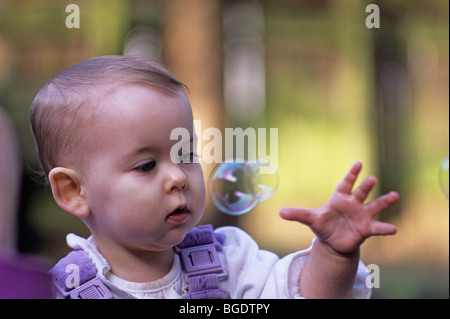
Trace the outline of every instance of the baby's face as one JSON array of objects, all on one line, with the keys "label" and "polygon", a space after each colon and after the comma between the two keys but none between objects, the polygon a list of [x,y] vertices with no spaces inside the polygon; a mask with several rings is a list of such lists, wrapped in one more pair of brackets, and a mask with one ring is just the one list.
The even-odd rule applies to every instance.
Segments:
[{"label": "baby's face", "polygon": [[[110,249],[125,248],[140,251],[162,251],[171,248],[182,240],[188,231],[198,223],[203,213],[205,202],[205,189],[202,169],[199,163],[174,163],[170,156],[170,150],[177,141],[170,140],[170,134],[173,129],[179,127],[186,128],[190,133],[190,137],[194,137],[192,112],[190,104],[183,91],[175,96],[168,96],[150,88],[138,85],[130,85],[119,89],[103,101],[91,134],[95,136],[96,149],[89,156],[89,162],[81,168],[90,214],[86,220],[100,249],[105,245]],[[192,140],[188,149],[195,151]]]}]

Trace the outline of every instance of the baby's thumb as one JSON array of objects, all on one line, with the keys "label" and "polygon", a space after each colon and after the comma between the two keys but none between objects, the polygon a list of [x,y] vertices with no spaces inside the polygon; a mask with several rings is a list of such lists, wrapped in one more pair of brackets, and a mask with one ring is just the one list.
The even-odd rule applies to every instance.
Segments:
[{"label": "baby's thumb", "polygon": [[297,208],[291,208],[287,207],[280,210],[279,215],[284,219],[292,221],[296,221],[304,224],[308,226],[312,225],[315,219],[315,214],[313,209]]}]

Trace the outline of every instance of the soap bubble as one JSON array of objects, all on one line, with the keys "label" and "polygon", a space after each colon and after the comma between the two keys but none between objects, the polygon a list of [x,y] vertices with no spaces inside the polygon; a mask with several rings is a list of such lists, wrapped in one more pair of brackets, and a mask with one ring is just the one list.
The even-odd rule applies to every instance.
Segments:
[{"label": "soap bubble", "polygon": [[441,188],[443,192],[447,199],[449,198],[449,157],[447,156],[441,163],[439,171],[439,180]]},{"label": "soap bubble", "polygon": [[[210,196],[217,208],[221,211],[227,214],[237,216],[247,213],[257,206],[258,202],[267,200],[274,195],[278,186],[278,175],[276,169],[267,162],[235,162],[224,162],[216,166],[209,177],[208,186]],[[266,169],[265,173],[261,173],[262,169]]]}]

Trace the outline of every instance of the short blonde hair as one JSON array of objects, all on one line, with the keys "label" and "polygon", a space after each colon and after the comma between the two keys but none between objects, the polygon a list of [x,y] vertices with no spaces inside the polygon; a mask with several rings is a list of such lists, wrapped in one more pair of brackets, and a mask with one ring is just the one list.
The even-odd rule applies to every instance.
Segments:
[{"label": "short blonde hair", "polygon": [[63,158],[83,151],[92,135],[88,133],[89,125],[94,125],[96,108],[102,98],[118,86],[133,84],[141,84],[146,85],[167,95],[173,95],[186,89],[185,85],[176,79],[167,69],[155,62],[138,57],[128,56],[102,56],[82,61],[61,72],[44,85],[36,96],[32,104],[30,115],[30,122],[39,158],[46,177],[54,167],[61,166]]}]

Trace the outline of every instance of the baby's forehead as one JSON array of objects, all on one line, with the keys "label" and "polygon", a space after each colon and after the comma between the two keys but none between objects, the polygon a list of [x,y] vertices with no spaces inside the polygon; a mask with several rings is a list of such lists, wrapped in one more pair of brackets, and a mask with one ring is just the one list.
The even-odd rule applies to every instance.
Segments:
[{"label": "baby's forehead", "polygon": [[98,129],[98,134],[102,131],[121,130],[142,131],[145,127],[152,126],[164,131],[178,127],[183,127],[191,131],[193,127],[192,109],[189,101],[183,90],[172,94],[168,94],[157,89],[143,85],[133,85],[119,86],[107,93],[95,112]]},{"label": "baby's forehead", "polygon": [[[111,113],[119,111],[125,113],[139,110],[145,112],[149,112],[156,111],[160,109],[168,109],[164,112],[176,111],[174,113],[186,111],[190,113],[192,112],[189,100],[183,90],[179,90],[174,92],[168,93],[147,85],[138,83],[134,83],[111,88],[105,93],[103,98],[100,102],[101,113],[105,114],[107,112]],[[175,106],[175,109],[171,109],[170,106]]]}]

